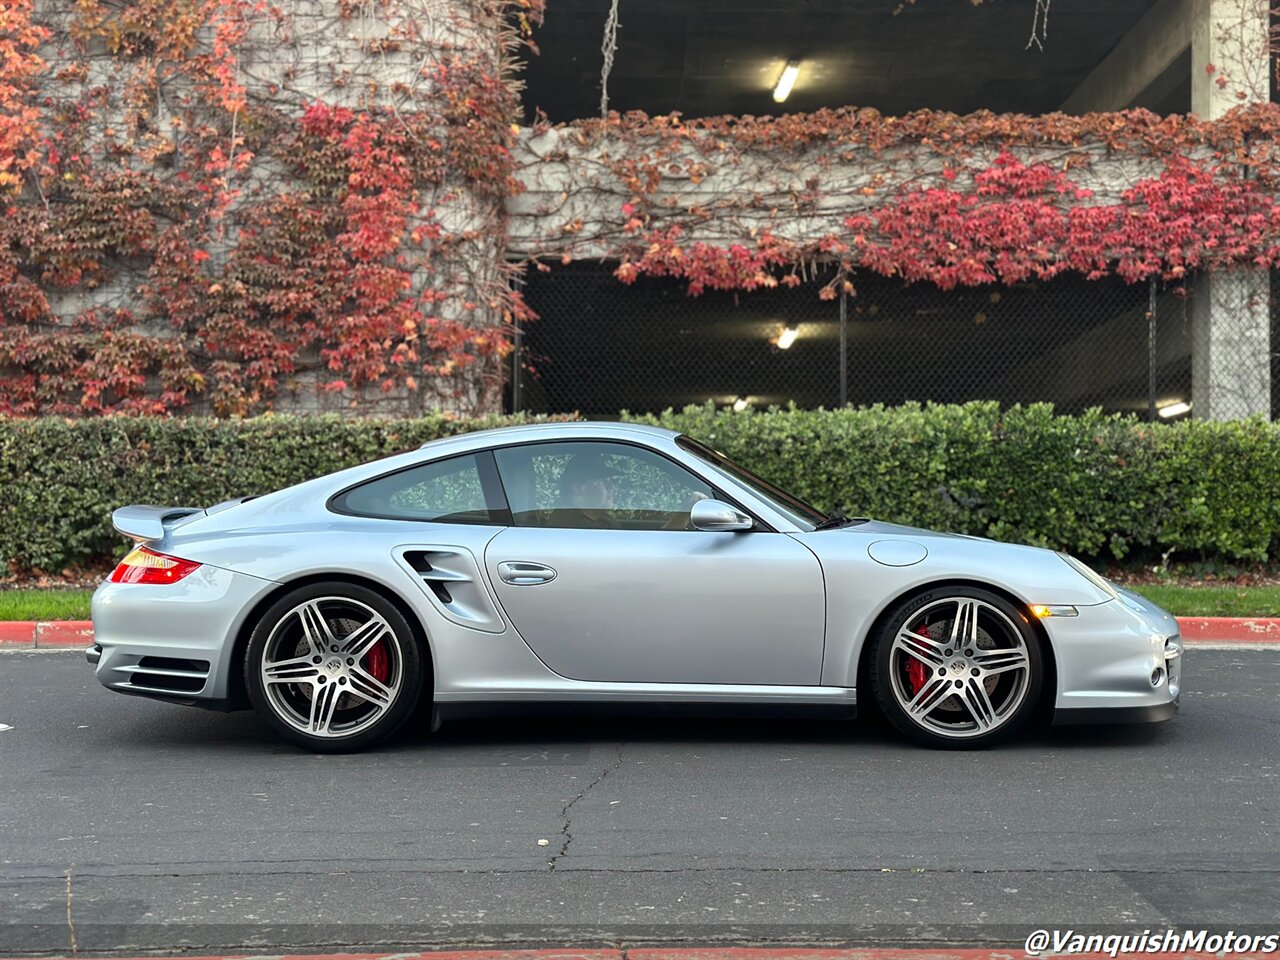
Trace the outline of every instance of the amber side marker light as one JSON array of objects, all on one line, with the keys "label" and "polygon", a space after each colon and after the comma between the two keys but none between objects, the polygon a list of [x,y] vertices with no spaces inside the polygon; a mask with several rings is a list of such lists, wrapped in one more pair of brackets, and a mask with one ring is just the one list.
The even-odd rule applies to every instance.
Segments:
[{"label": "amber side marker light", "polygon": [[1076,607],[1068,605],[1056,605],[1032,604],[1030,607],[1031,612],[1038,618],[1063,617],[1074,617],[1078,616],[1078,611]]},{"label": "amber side marker light", "polygon": [[181,580],[200,567],[199,563],[159,553],[144,547],[137,547],[122,559],[108,579],[112,583],[151,584],[173,583]]}]

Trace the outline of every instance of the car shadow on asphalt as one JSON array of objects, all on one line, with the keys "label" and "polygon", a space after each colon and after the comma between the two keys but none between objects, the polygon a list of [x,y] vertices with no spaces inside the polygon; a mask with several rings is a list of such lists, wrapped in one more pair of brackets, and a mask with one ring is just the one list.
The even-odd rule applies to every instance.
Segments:
[{"label": "car shadow on asphalt", "polygon": [[[735,711],[731,714],[655,707],[645,711],[621,714],[579,710],[566,714],[523,712],[518,716],[469,716],[448,719],[432,733],[429,715],[420,712],[389,740],[371,749],[373,754],[441,756],[477,749],[555,745],[591,746],[618,743],[723,747],[727,749],[755,744],[781,744],[818,747],[837,746],[855,750],[918,749],[872,710],[856,718]],[[162,743],[169,751],[217,749],[245,755],[306,753],[279,739],[261,717],[246,711],[225,714],[175,709],[166,705],[148,704],[128,719],[115,716],[111,736],[117,748],[129,741],[146,750]],[[1164,744],[1178,739],[1179,720],[1158,724],[1049,727],[1040,722],[997,750],[1100,750]]]}]

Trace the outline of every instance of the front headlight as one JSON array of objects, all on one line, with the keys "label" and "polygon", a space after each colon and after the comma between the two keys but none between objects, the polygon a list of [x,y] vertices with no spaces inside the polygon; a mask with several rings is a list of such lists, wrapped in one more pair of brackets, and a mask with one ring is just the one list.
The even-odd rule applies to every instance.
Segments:
[{"label": "front headlight", "polygon": [[1061,552],[1057,554],[1070,566],[1091,583],[1112,599],[1119,597],[1119,593],[1111,582],[1097,573],[1081,561],[1070,555]]}]

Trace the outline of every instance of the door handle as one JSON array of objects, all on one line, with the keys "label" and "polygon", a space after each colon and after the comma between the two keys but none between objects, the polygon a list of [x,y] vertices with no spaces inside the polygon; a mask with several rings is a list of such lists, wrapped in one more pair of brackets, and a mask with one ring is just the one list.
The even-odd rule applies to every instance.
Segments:
[{"label": "door handle", "polygon": [[521,561],[504,561],[497,564],[497,571],[501,580],[512,585],[535,585],[549,582],[557,576],[556,571],[550,567],[537,563]]}]

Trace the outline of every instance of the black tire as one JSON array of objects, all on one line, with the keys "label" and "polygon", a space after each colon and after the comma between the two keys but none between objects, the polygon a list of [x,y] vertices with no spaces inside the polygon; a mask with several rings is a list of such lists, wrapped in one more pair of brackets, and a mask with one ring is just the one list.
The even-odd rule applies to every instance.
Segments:
[{"label": "black tire", "polygon": [[[253,707],[282,738],[319,754],[358,751],[390,736],[416,711],[423,683],[422,654],[413,630],[396,606],[377,592],[350,582],[328,581],[305,585],[284,595],[265,611],[251,634],[243,666],[246,689]],[[264,675],[269,666],[278,679],[269,682]],[[362,643],[374,638],[366,651],[358,652]],[[316,647],[317,638],[329,649]],[[344,649],[348,640],[354,649]]]},{"label": "black tire", "polygon": [[1040,640],[1025,611],[996,593],[968,586],[942,586],[922,591],[899,604],[887,617],[871,651],[870,676],[873,695],[884,716],[902,733],[920,743],[936,748],[975,749],[1005,741],[1017,734],[1036,713],[1046,673]]}]

